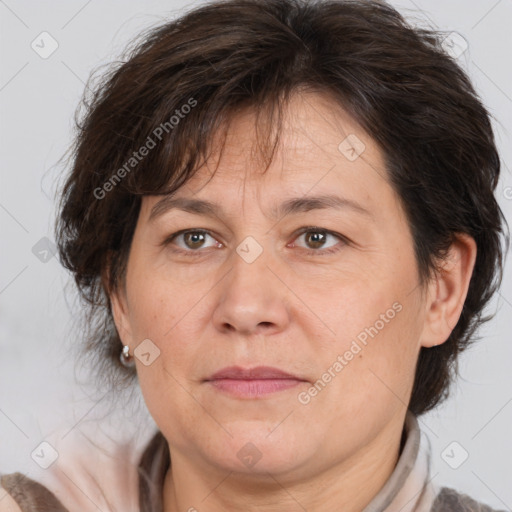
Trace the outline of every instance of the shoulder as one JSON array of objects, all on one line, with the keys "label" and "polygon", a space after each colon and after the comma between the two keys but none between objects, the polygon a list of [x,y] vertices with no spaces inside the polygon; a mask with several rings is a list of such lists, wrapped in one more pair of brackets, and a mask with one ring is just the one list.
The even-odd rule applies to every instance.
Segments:
[{"label": "shoulder", "polygon": [[137,510],[137,463],[133,460],[137,454],[132,445],[118,444],[113,439],[110,446],[99,434],[92,440],[78,431],[69,434],[60,444],[52,439],[50,443],[58,454],[54,462],[46,469],[33,465],[29,467],[29,472],[18,472],[0,475],[0,512],[92,512],[100,510],[119,510],[125,512],[133,512]]},{"label": "shoulder", "polygon": [[47,488],[24,475],[20,473],[14,473],[5,475],[0,478],[0,512],[36,512],[41,510],[41,505],[54,512],[67,512],[67,510],[62,504]]},{"label": "shoulder", "polygon": [[496,510],[482,503],[476,501],[467,495],[459,492],[451,488],[443,487],[438,494],[431,509],[431,512],[506,512],[503,510]]},{"label": "shoulder", "polygon": [[22,512],[17,503],[10,494],[0,488],[0,512]]},{"label": "shoulder", "polygon": [[0,494],[0,512],[22,512],[18,505],[10,495],[6,493],[5,494]]}]

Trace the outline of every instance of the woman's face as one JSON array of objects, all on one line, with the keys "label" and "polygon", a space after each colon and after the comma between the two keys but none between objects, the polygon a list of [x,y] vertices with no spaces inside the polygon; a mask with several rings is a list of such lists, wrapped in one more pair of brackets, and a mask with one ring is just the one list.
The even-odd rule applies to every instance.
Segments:
[{"label": "woman's face", "polygon": [[[135,355],[139,380],[148,409],[169,443],[173,461],[183,459],[205,468],[296,477],[324,470],[343,460],[357,466],[358,454],[391,439],[402,426],[413,383],[416,362],[420,346],[443,342],[428,331],[427,299],[419,285],[412,236],[399,200],[387,180],[382,153],[363,130],[322,96],[312,94],[293,97],[281,136],[281,146],[265,175],[261,171],[265,166],[251,150],[256,139],[253,114],[248,112],[233,119],[219,167],[211,178],[216,161],[201,170],[172,197],[181,200],[173,209],[165,196],[144,197],[127,265],[126,289],[113,298],[114,315],[122,340]],[[262,366],[278,368],[297,379],[261,381],[209,380],[214,373],[231,366],[247,369]],[[186,201],[208,201],[212,206],[181,209]],[[190,234],[171,236],[181,230],[190,230]]]}]

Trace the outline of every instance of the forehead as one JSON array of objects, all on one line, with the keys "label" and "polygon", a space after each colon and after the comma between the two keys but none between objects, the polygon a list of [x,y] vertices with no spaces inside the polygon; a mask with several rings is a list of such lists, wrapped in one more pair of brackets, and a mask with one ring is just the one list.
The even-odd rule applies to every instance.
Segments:
[{"label": "forehead", "polygon": [[[262,142],[272,141],[277,129],[276,125],[268,125],[264,116],[258,119],[255,109],[248,109],[231,117],[225,133],[221,129],[213,139],[212,152],[208,161],[183,185],[171,195],[176,198],[207,195],[219,199],[233,201],[251,189],[262,199],[286,195],[323,195],[334,192],[345,192],[345,196],[367,196],[370,189],[377,192],[381,188],[389,188],[383,156],[375,141],[329,96],[315,93],[302,93],[293,95],[283,111],[279,134],[279,142],[269,166],[264,157]],[[151,210],[162,196],[146,196],[144,200],[145,206]]]},{"label": "forehead", "polygon": [[[349,163],[356,161],[347,151],[350,143],[359,145],[358,150],[362,150],[361,157],[383,168],[384,164],[382,156],[376,143],[334,99],[326,94],[301,92],[293,94],[283,110],[282,123],[279,132],[279,141],[271,170],[290,174],[292,179],[295,172],[308,171],[322,166]],[[262,142],[272,142],[278,128],[276,124],[269,124],[264,114],[258,119],[255,109],[248,109],[230,118],[224,147],[221,155],[219,150],[220,146],[220,131],[214,139],[214,151],[207,167],[211,171],[218,165],[220,179],[260,177],[265,166],[263,161]],[[203,176],[199,172],[194,178],[199,182]],[[342,143],[348,139],[348,145]],[[200,169],[207,175],[206,169]]]}]

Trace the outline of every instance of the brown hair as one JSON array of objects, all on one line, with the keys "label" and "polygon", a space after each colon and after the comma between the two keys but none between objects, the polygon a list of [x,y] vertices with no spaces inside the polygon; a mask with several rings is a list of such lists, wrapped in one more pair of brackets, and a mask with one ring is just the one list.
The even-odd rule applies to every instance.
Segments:
[{"label": "brown hair", "polygon": [[[186,182],[209,156],[213,137],[229,117],[240,108],[252,108],[265,120],[280,123],[282,108],[292,92],[303,89],[327,93],[369,133],[383,150],[390,182],[404,205],[411,230],[422,284],[429,278],[458,233],[467,233],[475,239],[478,251],[475,268],[460,319],[445,344],[420,351],[409,409],[419,416],[446,398],[459,353],[470,344],[479,325],[491,318],[482,311],[501,282],[503,267],[501,240],[505,220],[493,194],[499,178],[500,164],[489,116],[463,70],[441,48],[441,33],[409,26],[397,11],[382,1],[230,0],[206,4],[147,32],[129,48],[124,62],[112,67],[95,87],[87,86],[83,101],[86,113],[76,115],[77,134],[72,149],[73,165],[64,187],[56,231],[62,264],[72,271],[79,290],[89,306],[87,344],[99,357],[100,371],[118,368],[107,375],[130,375],[118,362],[122,346],[112,319],[107,292],[122,284],[129,250],[143,195],[171,192]],[[264,148],[272,148],[270,161],[278,139]]]}]

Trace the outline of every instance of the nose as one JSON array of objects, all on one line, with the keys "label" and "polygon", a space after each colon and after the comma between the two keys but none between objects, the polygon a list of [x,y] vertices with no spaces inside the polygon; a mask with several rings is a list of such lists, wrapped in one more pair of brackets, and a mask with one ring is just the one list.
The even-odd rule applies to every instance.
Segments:
[{"label": "nose", "polygon": [[225,334],[231,332],[246,335],[264,334],[268,335],[283,331],[289,322],[289,313],[287,295],[288,289],[280,278],[279,272],[275,270],[278,266],[269,260],[264,251],[255,261],[249,263],[237,254],[234,254],[232,269],[219,284],[222,288],[212,319],[216,329]]}]

